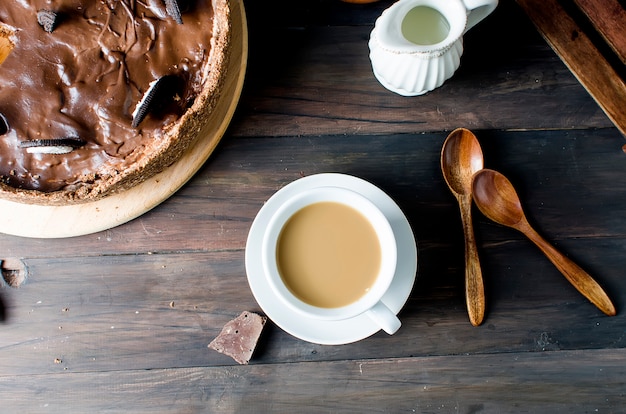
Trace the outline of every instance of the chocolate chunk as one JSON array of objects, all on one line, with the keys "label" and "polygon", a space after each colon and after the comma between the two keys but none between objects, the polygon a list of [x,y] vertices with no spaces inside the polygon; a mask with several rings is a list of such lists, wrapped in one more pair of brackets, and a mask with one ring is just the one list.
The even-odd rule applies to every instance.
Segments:
[{"label": "chocolate chunk", "polygon": [[180,7],[179,0],[165,0],[166,10],[168,14],[171,17],[178,23],[176,24],[183,24],[182,16]]},{"label": "chocolate chunk", "polygon": [[239,364],[248,364],[256,347],[257,343],[267,319],[266,317],[253,313],[245,311],[236,318],[226,323],[221,332],[208,346],[210,348],[231,357]]},{"label": "chocolate chunk", "polygon": [[37,16],[37,20],[41,27],[48,33],[52,33],[58,22],[58,16],[56,12],[49,10],[43,9],[38,11]]},{"label": "chocolate chunk", "polygon": [[79,138],[75,138],[69,137],[70,138],[50,139],[37,139],[20,142],[20,147],[25,148],[28,153],[55,154],[65,154],[70,152],[75,149],[85,145],[85,142]]}]

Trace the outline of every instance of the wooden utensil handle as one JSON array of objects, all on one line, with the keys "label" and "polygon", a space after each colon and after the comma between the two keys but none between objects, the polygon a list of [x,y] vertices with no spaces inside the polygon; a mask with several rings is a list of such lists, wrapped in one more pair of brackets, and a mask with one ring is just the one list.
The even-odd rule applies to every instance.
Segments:
[{"label": "wooden utensil handle", "polygon": [[465,287],[466,301],[469,319],[473,326],[477,326],[481,324],[483,320],[485,312],[485,301],[484,284],[480,265],[472,222],[471,205],[471,196],[459,198],[460,209],[465,242]]},{"label": "wooden utensil handle", "polygon": [[607,294],[597,282],[585,271],[550,244],[533,229],[528,225],[524,231],[528,238],[536,244],[548,258],[575,288],[603,312],[607,315],[612,316],[616,315],[616,309]]}]

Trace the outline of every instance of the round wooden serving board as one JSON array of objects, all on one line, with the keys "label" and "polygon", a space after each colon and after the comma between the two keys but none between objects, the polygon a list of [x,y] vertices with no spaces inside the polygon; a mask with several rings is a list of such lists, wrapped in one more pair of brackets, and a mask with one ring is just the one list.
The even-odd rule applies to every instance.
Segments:
[{"label": "round wooden serving board", "polygon": [[196,142],[178,161],[159,174],[133,188],[95,202],[65,206],[49,206],[22,204],[0,199],[0,232],[17,236],[37,238],[58,238],[79,236],[109,229],[127,222],[147,212],[167,199],[185,184],[200,168],[210,156],[228,127],[238,102],[243,85],[247,65],[248,43],[245,11],[241,0],[231,1],[232,29],[231,49],[227,77],[222,94],[205,129]]}]

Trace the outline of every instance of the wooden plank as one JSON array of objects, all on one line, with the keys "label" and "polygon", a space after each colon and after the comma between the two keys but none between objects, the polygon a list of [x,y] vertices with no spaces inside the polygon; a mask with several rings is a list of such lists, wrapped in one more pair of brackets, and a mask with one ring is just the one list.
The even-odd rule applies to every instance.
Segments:
[{"label": "wooden plank", "polygon": [[[458,208],[441,175],[438,159],[446,132],[428,134],[398,134],[383,136],[284,138],[226,138],[219,146],[215,155],[185,187],[160,206],[126,225],[92,235],[54,240],[30,239],[0,235],[0,258],[76,257],[100,255],[236,250],[243,250],[252,220],[267,198],[284,185],[305,175],[333,171],[358,175],[375,183],[392,196],[409,216],[420,242],[432,241],[439,242],[442,236],[458,229]],[[620,149],[624,139],[615,128],[601,130],[505,132],[476,130],[485,154],[485,165],[507,174],[520,191],[529,215],[541,214],[540,229],[560,238],[577,237],[593,234],[603,238],[626,235],[626,224],[617,212],[626,204],[626,190],[623,178],[626,174],[626,159]]]},{"label": "wooden plank", "polygon": [[367,42],[375,20],[390,1],[380,2],[364,7],[350,6],[336,0],[318,1],[314,8],[310,2],[290,2],[282,0],[271,0],[260,5],[250,1],[250,56],[247,83],[238,111],[238,116],[230,131],[234,136],[312,136],[328,134],[351,134],[355,135],[426,132],[453,129],[460,125],[476,129],[514,129],[611,127],[612,123],[576,79],[537,33],[536,29],[514,2],[501,2],[495,12],[468,33],[464,40],[465,51],[458,72],[440,88],[426,95],[412,98],[402,97],[384,89],[373,76],[368,54]]},{"label": "wooden plank", "polygon": [[239,367],[190,368],[88,373],[84,374],[68,371],[43,377],[38,375],[0,376],[0,396],[5,412],[26,412],[34,414],[51,412],[102,413],[195,413],[199,412],[245,414],[263,412],[334,413],[378,413],[383,412],[458,413],[546,412],[561,414],[594,412],[619,413],[626,404],[626,370],[624,349],[458,356],[401,358],[392,359],[258,365]]},{"label": "wooden plank", "polygon": [[[621,213],[626,202],[623,137],[511,1],[502,2],[496,13],[466,36],[468,48],[461,69],[439,94],[407,102],[375,91],[379,86],[369,78],[366,51],[354,52],[365,44],[372,21],[391,0],[348,11],[345,3],[334,0],[270,0],[255,4],[254,66],[237,120],[202,170],[167,202],[129,224],[93,235],[54,241],[0,236],[3,270],[0,285],[0,412],[233,412],[551,412],[621,412],[626,402],[625,366],[626,298],[626,224]],[[300,176],[331,170],[365,177],[387,191],[408,215],[418,241],[419,267],[415,288],[400,315],[404,327],[394,336],[379,333],[353,345],[323,346],[296,340],[269,322],[250,366],[239,366],[229,358],[206,347],[224,324],[243,310],[260,311],[244,279],[244,251],[247,232],[254,215],[272,193]],[[486,166],[504,172],[518,189],[524,207],[537,229],[601,282],[618,306],[618,316],[606,318],[573,289],[539,251],[519,234],[475,214],[479,254],[486,282],[487,314],[484,325],[474,328],[468,321],[463,292],[463,244],[458,209],[441,176],[438,157],[447,131],[458,126],[472,127],[483,147]],[[15,289],[2,282],[22,261],[29,276]]]},{"label": "wooden plank", "polygon": [[[621,132],[626,136],[626,84],[609,62],[595,46],[588,36],[560,4],[557,0],[517,0],[551,46]],[[619,25],[620,31],[624,25]]]},{"label": "wooden plank", "polygon": [[[38,375],[71,372],[101,372],[181,367],[236,365],[233,360],[206,347],[225,323],[245,310],[260,311],[247,284],[242,250],[205,253],[156,254],[86,257],[77,259],[49,258],[26,260],[29,276],[19,288],[0,287],[6,317],[0,328],[0,376]],[[408,302],[400,314],[403,326],[393,337],[380,332],[355,344],[340,346],[322,346],[298,340],[269,323],[251,364],[386,358],[417,356],[473,354],[625,347],[626,315],[626,280],[622,277],[626,262],[626,238],[557,240],[557,245],[594,276],[608,291],[620,312],[616,317],[606,317],[577,292],[532,244],[525,240],[511,240],[512,232],[502,228],[503,241],[483,241],[490,236],[492,224],[481,222],[476,230],[480,240],[479,251],[486,286],[487,312],[484,324],[475,328],[468,321],[463,290],[463,241],[453,242],[453,229],[439,241],[419,241],[420,260],[416,284]]]},{"label": "wooden plank", "polygon": [[578,6],[592,22],[594,26],[617,55],[624,64],[626,64],[626,33],[624,29],[626,26],[626,11],[618,0],[574,0]]}]

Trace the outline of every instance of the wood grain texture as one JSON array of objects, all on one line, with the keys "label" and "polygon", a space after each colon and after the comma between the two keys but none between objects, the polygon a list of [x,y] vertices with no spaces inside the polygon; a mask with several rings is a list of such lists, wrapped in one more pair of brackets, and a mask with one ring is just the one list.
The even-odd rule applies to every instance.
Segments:
[{"label": "wood grain texture", "polygon": [[521,206],[521,202],[514,188],[508,179],[499,172],[488,169],[484,169],[474,174],[473,185],[473,198],[480,211],[487,217],[495,222],[515,229],[521,232],[531,240],[546,256],[574,287],[604,313],[609,316],[614,316],[616,312],[615,308],[607,294],[592,276],[587,273],[575,263],[542,237],[529,223]]},{"label": "wood grain texture", "polygon": [[[440,150],[447,132],[424,134],[390,134],[383,137],[377,136],[265,137],[246,138],[227,136],[216,150],[216,154],[187,185],[160,206],[126,225],[91,235],[56,240],[30,239],[8,236],[0,236],[0,258],[16,257],[33,258],[208,251],[244,248],[248,231],[254,217],[263,204],[275,191],[301,176],[322,172],[338,171],[357,175],[374,182],[392,196],[408,216],[420,241],[439,241],[446,235],[461,234],[458,208],[444,181],[439,165]],[[626,235],[626,228],[619,211],[626,202],[626,192],[619,190],[624,175],[625,157],[620,148],[624,140],[615,129],[585,130],[568,131],[515,131],[475,130],[485,153],[485,166],[506,174],[518,190],[531,221],[541,214],[540,229],[557,238],[620,237]]]},{"label": "wood grain texture", "polygon": [[470,322],[477,327],[482,323],[485,311],[484,283],[474,234],[472,212],[473,207],[472,190],[473,176],[484,167],[484,157],[477,137],[470,131],[464,128],[458,128],[451,132],[443,143],[441,153],[441,166],[442,174],[447,184],[458,203],[464,236],[465,266],[465,285],[466,303]]},{"label": "wood grain texture", "polygon": [[[626,402],[624,386],[626,352],[622,349],[610,352],[599,350],[529,353],[510,353],[490,355],[339,361],[316,363],[313,371],[310,363],[282,364],[233,367],[180,368],[146,371],[103,372],[92,374],[59,373],[49,376],[51,381],[42,384],[24,376],[11,379],[0,377],[0,387],[12,396],[7,402],[17,410],[34,414],[52,412],[127,412],[130,405],[135,413],[230,413],[235,414],[281,412],[320,413],[377,413],[382,412],[465,413],[543,412],[548,408],[550,413],[619,412]],[[616,409],[604,409],[609,404]]]},{"label": "wood grain texture", "polygon": [[503,1],[494,12],[464,36],[464,52],[458,72],[440,88],[420,97],[406,98],[387,91],[375,80],[368,55],[367,40],[379,13],[393,3],[387,0],[364,6],[351,5],[335,0],[296,2],[285,0],[273,0],[263,3],[249,3],[250,26],[250,55],[247,87],[240,103],[238,121],[230,128],[234,136],[312,136],[328,134],[359,136],[364,134],[413,133],[445,130],[450,131],[459,126],[475,129],[504,129],[571,128],[575,126],[587,128],[614,126],[567,68],[538,34],[532,23],[515,2]]},{"label": "wood grain texture", "polygon": [[[87,257],[73,260],[52,258],[26,260],[30,276],[21,287],[0,289],[7,312],[0,339],[0,376],[35,375],[67,371],[75,373],[224,365],[236,364],[231,359],[206,348],[208,343],[218,335],[223,325],[244,310],[260,311],[247,285],[242,251],[225,252],[108,256]],[[615,317],[606,317],[577,292],[527,240],[487,241],[480,245],[488,306],[484,324],[477,328],[468,323],[465,305],[462,245],[420,241],[420,263],[414,291],[400,315],[403,326],[394,336],[379,333],[353,346],[321,346],[297,340],[268,322],[260,347],[250,364],[423,356],[601,348],[624,348],[626,284],[621,272],[626,264],[626,237],[605,240],[563,240],[558,243],[598,278],[611,294],[620,313]],[[481,226],[478,234],[483,237],[490,234]]]},{"label": "wood grain texture", "polygon": [[[612,66],[605,55],[596,47],[585,32],[560,4],[557,0],[517,0],[556,52],[603,109],[607,115],[624,135],[626,135],[626,82],[619,75]],[[623,33],[623,23],[618,30]]]},{"label": "wood grain texture", "polygon": [[578,6],[591,21],[594,26],[617,55],[624,64],[626,64],[626,34],[623,29],[626,24],[626,11],[622,5],[618,0],[574,0]]},{"label": "wood grain texture", "polygon": [[[270,0],[263,2],[245,1],[250,21],[251,57],[242,97],[234,119],[214,153],[193,178],[164,203],[125,225],[90,235],[53,240],[0,236],[0,412],[152,413],[343,412],[495,413],[518,412],[581,413],[620,413],[626,403],[626,311],[626,223],[623,212],[626,201],[626,155],[622,152],[623,136],[536,31],[517,3],[503,0],[494,14],[468,33],[463,64],[453,78],[433,94],[406,101],[382,90],[370,74],[364,47],[374,20],[393,0],[357,6],[336,0]],[[268,197],[293,180],[319,172],[341,172],[366,178],[387,192],[408,216],[418,244],[418,273],[412,293],[399,316],[403,324],[395,336],[379,333],[351,345],[323,346],[298,340],[268,321],[250,365],[244,366],[206,347],[226,323],[244,310],[262,312],[245,281],[244,250],[251,222]],[[470,325],[465,304],[463,235],[457,202],[447,187],[440,169],[441,147],[450,130],[469,126],[479,139],[487,166],[505,174],[516,188],[529,221],[540,234],[596,278],[613,298],[618,314],[608,318],[580,295],[530,241],[517,231],[493,223],[474,208],[473,221],[488,302],[483,325]],[[514,44],[495,56],[494,44]]]}]

